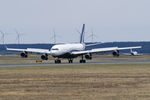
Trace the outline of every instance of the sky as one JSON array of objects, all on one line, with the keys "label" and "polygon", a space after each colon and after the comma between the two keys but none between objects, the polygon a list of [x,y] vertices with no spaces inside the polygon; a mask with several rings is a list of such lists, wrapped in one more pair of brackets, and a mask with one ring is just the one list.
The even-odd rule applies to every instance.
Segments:
[{"label": "sky", "polygon": [[[90,36],[93,32],[95,42],[103,42],[126,41],[150,41],[150,8],[149,3],[150,5],[150,0],[0,0],[0,30],[5,32],[5,43],[17,43],[17,35],[15,31],[16,29],[20,35],[20,43],[54,43],[53,35],[55,29],[56,38],[56,42],[59,43],[75,42],[79,42],[79,35],[80,37],[79,30],[81,33],[82,24],[86,24],[85,31],[86,35],[85,37],[85,41],[89,42],[93,41]],[[0,43],[2,43],[2,35],[0,34],[1,38]]]}]

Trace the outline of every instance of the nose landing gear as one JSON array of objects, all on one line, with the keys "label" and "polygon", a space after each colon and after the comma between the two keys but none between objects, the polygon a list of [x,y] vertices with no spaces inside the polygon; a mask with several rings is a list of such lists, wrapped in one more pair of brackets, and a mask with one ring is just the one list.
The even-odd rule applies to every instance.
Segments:
[{"label": "nose landing gear", "polygon": [[62,62],[60,61],[62,60],[55,60],[55,64],[56,62],[57,64]]},{"label": "nose landing gear", "polygon": [[61,60],[59,58],[55,58],[55,63],[57,64],[61,63]]}]

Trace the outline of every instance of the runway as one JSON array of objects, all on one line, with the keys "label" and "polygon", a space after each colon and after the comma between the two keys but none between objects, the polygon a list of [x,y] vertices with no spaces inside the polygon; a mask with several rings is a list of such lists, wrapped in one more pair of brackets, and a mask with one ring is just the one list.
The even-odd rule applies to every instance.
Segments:
[{"label": "runway", "polygon": [[31,67],[42,66],[51,66],[49,67],[54,66],[75,66],[86,65],[84,66],[89,65],[98,65],[113,64],[140,64],[145,63],[150,64],[150,60],[144,60],[146,59],[143,60],[139,59],[141,60],[134,59],[126,60],[128,59],[123,60],[121,59],[119,60],[114,60],[109,62],[107,61],[108,62],[103,61],[99,62],[90,62],[90,61],[86,63],[77,63],[79,62],[71,63],[71,64],[66,62],[66,63],[57,64],[53,63],[30,63],[16,64],[0,64],[0,68],[7,67],[28,67],[33,66]]}]

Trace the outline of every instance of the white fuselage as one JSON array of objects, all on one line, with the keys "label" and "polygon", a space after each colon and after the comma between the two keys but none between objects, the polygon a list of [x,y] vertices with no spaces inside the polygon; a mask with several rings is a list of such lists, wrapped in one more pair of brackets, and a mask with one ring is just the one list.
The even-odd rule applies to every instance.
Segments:
[{"label": "white fuselage", "polygon": [[55,57],[62,56],[60,55],[65,55],[67,53],[71,53],[73,51],[80,51],[85,50],[85,44],[77,43],[74,43],[70,44],[63,44],[55,45],[51,48],[51,52],[50,50],[52,56]]},{"label": "white fuselage", "polygon": [[132,50],[131,55],[138,55],[138,52],[134,51],[133,52]]}]

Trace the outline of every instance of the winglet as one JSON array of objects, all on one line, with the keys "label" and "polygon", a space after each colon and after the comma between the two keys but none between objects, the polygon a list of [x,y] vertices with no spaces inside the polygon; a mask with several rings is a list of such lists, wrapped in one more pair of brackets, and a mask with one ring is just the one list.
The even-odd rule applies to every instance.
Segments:
[{"label": "winglet", "polygon": [[84,35],[85,31],[84,33],[85,28],[85,24],[83,24],[82,31],[80,38],[80,43],[84,43]]}]

